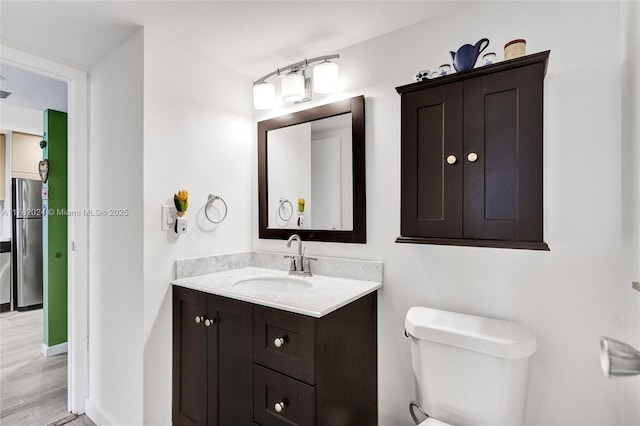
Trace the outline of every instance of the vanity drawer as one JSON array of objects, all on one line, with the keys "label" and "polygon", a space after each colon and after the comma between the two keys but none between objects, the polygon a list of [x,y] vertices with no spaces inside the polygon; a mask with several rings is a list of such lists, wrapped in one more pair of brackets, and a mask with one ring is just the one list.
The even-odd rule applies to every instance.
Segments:
[{"label": "vanity drawer", "polygon": [[316,391],[315,387],[273,371],[258,365],[254,364],[254,421],[263,426],[315,426],[315,411]]},{"label": "vanity drawer", "polygon": [[316,329],[316,319],[311,317],[261,306],[254,306],[254,362],[262,365],[312,385],[316,383],[315,359]]}]

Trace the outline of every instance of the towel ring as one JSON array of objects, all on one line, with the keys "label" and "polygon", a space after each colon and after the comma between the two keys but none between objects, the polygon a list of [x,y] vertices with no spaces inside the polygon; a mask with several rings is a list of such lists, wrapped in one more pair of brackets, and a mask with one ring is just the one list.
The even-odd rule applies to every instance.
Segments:
[{"label": "towel ring", "polygon": [[[210,194],[209,194],[207,203],[206,203],[204,211],[206,217],[211,223],[218,224],[224,221],[227,215],[228,211],[227,203],[220,197],[216,195]],[[213,220],[209,215],[208,211],[211,206],[214,202],[220,200],[224,206],[224,213],[221,219],[218,221]]]},{"label": "towel ring", "polygon": [[[281,198],[280,199],[278,209],[278,215],[281,220],[286,222],[290,220],[292,217],[294,210],[292,203],[287,199]],[[282,212],[282,210],[285,204],[288,204],[290,208],[290,212],[287,218],[283,217]]]}]

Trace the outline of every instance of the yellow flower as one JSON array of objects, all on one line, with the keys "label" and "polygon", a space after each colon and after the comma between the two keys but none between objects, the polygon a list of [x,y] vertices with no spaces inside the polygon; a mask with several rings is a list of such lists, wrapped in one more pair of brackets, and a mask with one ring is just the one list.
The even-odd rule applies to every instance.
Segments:
[{"label": "yellow flower", "polygon": [[174,204],[178,212],[178,216],[182,217],[188,208],[188,191],[182,189],[177,192],[174,196]]},{"label": "yellow flower", "polygon": [[303,198],[299,198],[298,201],[298,212],[302,213],[304,212],[305,204],[305,199]]}]

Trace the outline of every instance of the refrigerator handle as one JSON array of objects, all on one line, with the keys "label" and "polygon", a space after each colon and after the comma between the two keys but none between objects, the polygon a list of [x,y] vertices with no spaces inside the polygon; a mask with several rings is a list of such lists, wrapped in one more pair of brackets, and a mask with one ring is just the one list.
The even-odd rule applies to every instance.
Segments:
[{"label": "refrigerator handle", "polygon": [[20,219],[22,230],[22,252],[23,256],[27,256],[27,240],[28,242],[27,233],[27,228],[28,230],[27,223],[27,219],[22,219],[21,221]]},{"label": "refrigerator handle", "polygon": [[28,196],[28,186],[26,182],[25,181],[21,181],[22,187],[22,199],[19,207],[20,207],[22,213],[21,216],[26,218],[27,214],[26,213]]}]

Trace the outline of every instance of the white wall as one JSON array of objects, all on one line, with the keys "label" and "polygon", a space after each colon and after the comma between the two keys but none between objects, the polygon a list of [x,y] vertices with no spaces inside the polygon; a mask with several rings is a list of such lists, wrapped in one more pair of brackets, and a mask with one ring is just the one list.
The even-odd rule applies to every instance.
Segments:
[{"label": "white wall", "polygon": [[[640,83],[638,79],[640,72],[640,3],[636,2],[624,2],[621,9],[622,79],[622,153],[621,157],[622,187],[622,226],[624,263],[623,278],[617,287],[619,291],[621,307],[619,319],[620,329],[610,333],[611,337],[625,341],[640,350],[640,294],[633,291],[630,286],[630,281],[640,281],[640,122],[638,118],[640,111]],[[640,424],[640,377],[618,379],[623,382],[621,403],[623,412],[621,424]]]},{"label": "white wall", "polygon": [[141,30],[99,62],[91,71],[90,84],[90,209],[130,209],[127,216],[93,216],[89,218],[90,267],[89,308],[89,395],[86,406],[87,414],[99,424],[142,425],[143,387],[143,329],[142,324],[143,288],[143,172],[143,62],[144,34]]},{"label": "white wall", "polygon": [[[625,406],[620,403],[621,381],[606,380],[600,371],[598,342],[602,334],[616,335],[637,319],[637,312],[621,306],[617,286],[630,286],[621,272],[621,148],[620,3],[566,3],[482,2],[445,16],[344,49],[339,60],[343,92],[336,97],[319,97],[297,109],[306,108],[335,99],[364,94],[366,99],[367,245],[307,243],[309,254],[384,260],[384,286],[379,293],[379,397],[380,423],[389,426],[412,424],[406,406],[414,398],[408,341],[403,335],[403,319],[410,306],[421,305],[518,321],[534,329],[538,339],[538,349],[531,361],[525,422],[532,425],[621,424]],[[433,68],[450,61],[448,51],[486,36],[501,60],[503,43],[515,38],[526,38],[528,53],[552,50],[545,85],[545,237],[551,252],[501,249],[394,244],[400,228],[400,98],[393,88],[410,82],[416,70]],[[254,203],[253,249],[286,250],[284,242],[257,239],[257,208]],[[255,112],[254,121],[265,119],[265,115]],[[270,117],[289,111],[269,111]],[[258,193],[254,183],[254,200]]]},{"label": "white wall", "polygon": [[42,135],[43,129],[43,111],[6,104],[2,104],[0,118],[0,129],[3,131],[16,131],[25,133]]},{"label": "white wall", "polygon": [[[171,282],[174,278],[174,259],[248,250],[250,246],[251,205],[253,200],[251,192],[251,135],[255,132],[251,119],[252,103],[251,82],[229,70],[209,61],[172,39],[167,28],[147,26],[145,30],[144,71],[144,160],[143,165],[144,173],[144,218],[144,423],[150,425],[171,424]],[[184,236],[161,230],[161,204],[172,204],[173,194],[183,187],[189,191],[189,208],[186,214],[189,230]],[[215,226],[205,219],[203,209],[209,193],[221,196],[228,205],[228,215],[224,222]]]}]

